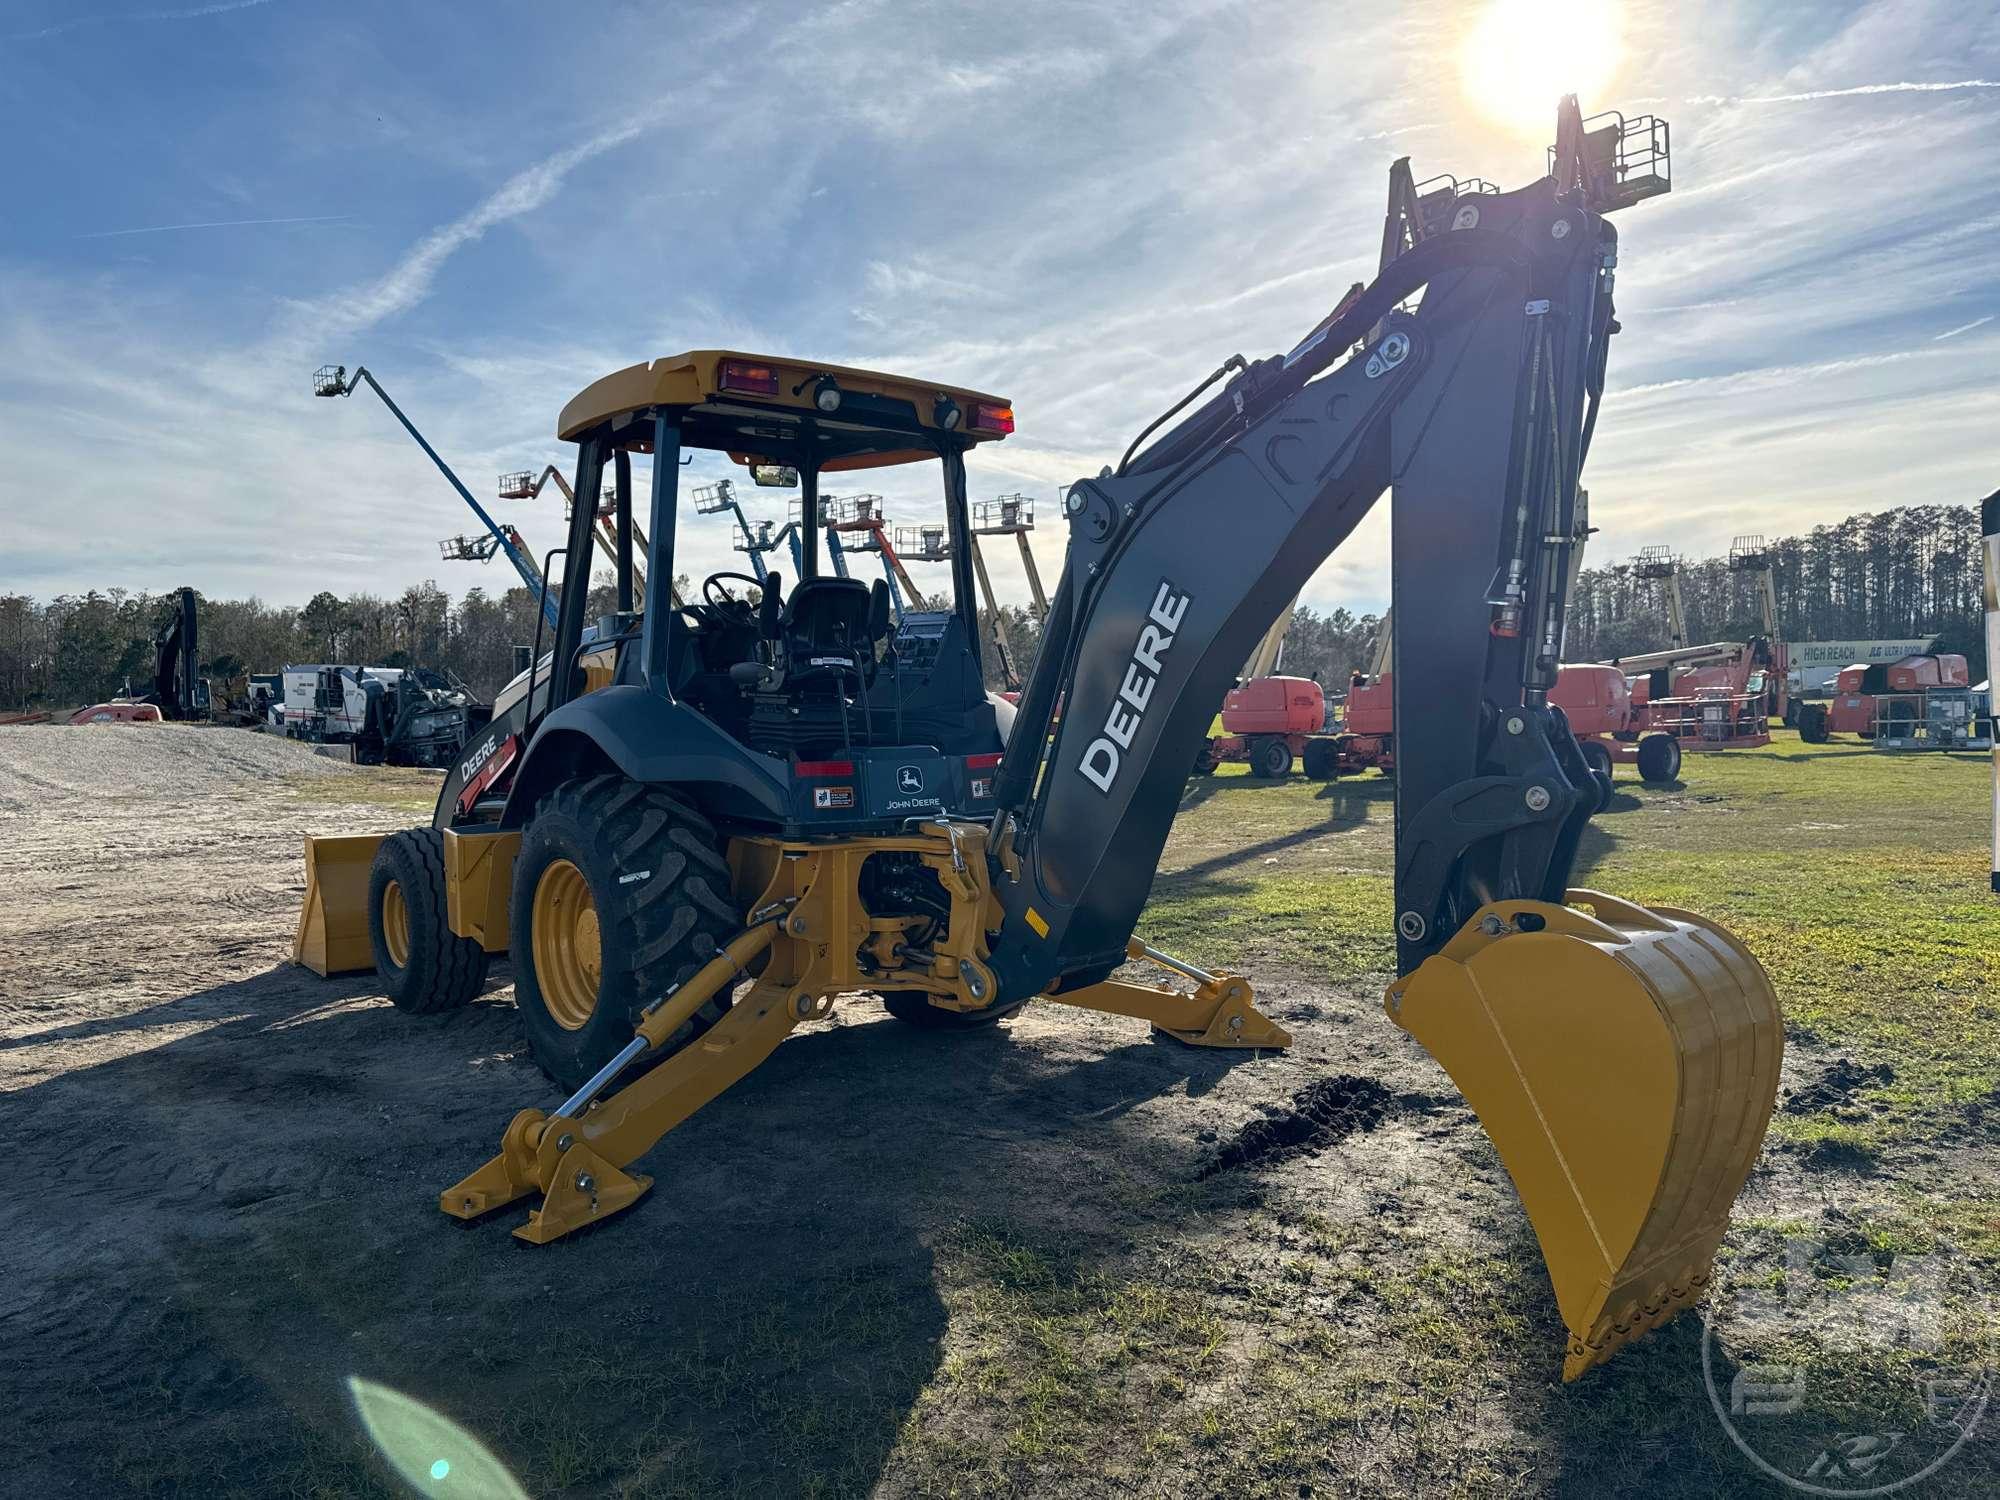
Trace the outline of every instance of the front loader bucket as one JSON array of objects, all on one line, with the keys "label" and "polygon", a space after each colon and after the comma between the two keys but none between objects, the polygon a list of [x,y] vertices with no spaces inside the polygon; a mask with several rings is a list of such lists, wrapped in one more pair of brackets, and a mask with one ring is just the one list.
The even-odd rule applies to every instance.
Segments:
[{"label": "front loader bucket", "polygon": [[322,976],[373,969],[374,961],[368,923],[368,890],[373,859],[385,835],[331,836],[305,836],[306,891],[295,937],[293,960]]},{"label": "front loader bucket", "polygon": [[1641,907],[1590,891],[1571,891],[1566,906],[1508,900],[1486,906],[1439,952],[1388,991],[1387,1010],[1448,1072],[1490,1135],[1536,1231],[1569,1335],[1565,1381],[1672,1316],[1702,1293],[1737,1194],[1755,1161],[1776,1100],[1783,1030],[1775,995],[1759,964],[1730,935],[1690,912]]}]

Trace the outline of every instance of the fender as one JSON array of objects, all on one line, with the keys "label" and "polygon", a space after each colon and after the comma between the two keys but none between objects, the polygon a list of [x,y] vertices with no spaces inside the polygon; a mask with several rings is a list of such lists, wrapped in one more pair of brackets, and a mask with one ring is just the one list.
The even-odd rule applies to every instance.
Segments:
[{"label": "fender", "polygon": [[695,709],[662,698],[637,685],[619,683],[579,697],[548,714],[536,728],[510,790],[500,826],[515,829],[524,824],[535,802],[552,786],[578,773],[578,756],[591,760],[585,747],[595,748],[599,760],[633,781],[656,784],[702,783],[727,790],[719,805],[736,815],[782,823],[788,813],[790,785],[783,761],[750,752]]}]

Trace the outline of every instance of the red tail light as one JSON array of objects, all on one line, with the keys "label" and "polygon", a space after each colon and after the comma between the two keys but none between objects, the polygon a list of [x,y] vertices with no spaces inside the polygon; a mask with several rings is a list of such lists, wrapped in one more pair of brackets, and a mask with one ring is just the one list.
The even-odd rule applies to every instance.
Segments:
[{"label": "red tail light", "polygon": [[852,776],[854,772],[854,763],[846,760],[830,760],[828,761],[798,761],[794,768],[794,774],[799,777],[806,778],[838,776]]},{"label": "red tail light", "polygon": [[1011,434],[1015,429],[1014,413],[1011,407],[986,403],[972,403],[969,427],[974,430],[1004,435]]},{"label": "red tail light", "polygon": [[720,389],[775,396],[779,393],[779,377],[775,368],[769,365],[739,360],[725,360],[720,363],[718,382]]},{"label": "red tail light", "polygon": [[998,766],[1002,761],[1004,757],[1002,753],[995,752],[970,756],[966,758],[966,763],[969,769],[988,769]]}]

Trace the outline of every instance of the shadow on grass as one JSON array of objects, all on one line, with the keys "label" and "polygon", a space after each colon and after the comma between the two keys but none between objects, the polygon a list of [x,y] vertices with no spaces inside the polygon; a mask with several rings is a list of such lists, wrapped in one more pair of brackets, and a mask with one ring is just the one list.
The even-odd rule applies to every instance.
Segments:
[{"label": "shadow on grass", "polygon": [[[437,1212],[437,1190],[491,1155],[513,1110],[554,1101],[519,1044],[511,1004],[478,1003],[440,1018],[332,1003],[366,996],[373,980],[324,981],[287,966],[145,1011],[122,1029],[208,1020],[196,1033],[57,1076],[11,1096],[16,1180],[39,1184],[33,1221],[0,1243],[11,1347],[50,1354],[10,1361],[0,1391],[34,1451],[10,1467],[26,1493],[160,1494],[401,1494],[356,1424],[344,1383],[357,1374],[420,1400],[487,1444],[536,1496],[867,1494],[938,1369],[946,1323],[931,1246],[960,1217],[1004,1213],[1032,1223],[1074,1197],[1045,1187],[1076,1172],[1076,1147],[1163,1092],[1207,1093],[1244,1056],[1140,1039],[1070,1062],[1013,1042],[1006,1029],[936,1036],[886,1020],[806,1032],[645,1156],[655,1187],[637,1207],[591,1232],[542,1248],[511,1239],[525,1204],[464,1227]],[[1185,1150],[1190,1178],[1200,1149],[1190,1140],[1134,1149]],[[109,1024],[63,1029],[73,1041],[116,1034]],[[854,998],[839,1013],[865,1023],[880,1011]]]},{"label": "shadow on grass", "polygon": [[1590,882],[1587,877],[1595,871],[1601,863],[1616,851],[1619,841],[1618,836],[1593,820],[1583,830],[1572,867],[1571,883],[1575,886],[1588,886]]},{"label": "shadow on grass", "polygon": [[1785,762],[1817,761],[1858,756],[1872,756],[1879,753],[1871,746],[1856,746],[1848,748],[1836,748],[1811,751],[1780,752],[1767,749],[1762,752],[1762,759]]},{"label": "shadow on grass", "polygon": [[1316,795],[1327,803],[1325,819],[1305,827],[1252,844],[1243,845],[1158,876],[1161,888],[1176,887],[1319,840],[1328,834],[1367,823],[1371,807],[1388,799],[1388,794],[1349,792],[1336,782]]}]

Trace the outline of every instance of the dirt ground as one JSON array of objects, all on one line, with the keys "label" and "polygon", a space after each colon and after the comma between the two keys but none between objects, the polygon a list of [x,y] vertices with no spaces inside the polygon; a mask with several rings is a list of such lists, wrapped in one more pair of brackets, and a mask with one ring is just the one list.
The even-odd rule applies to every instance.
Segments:
[{"label": "dirt ground", "polygon": [[[0,729],[0,1102],[9,1211],[0,1241],[0,1470],[18,1495],[407,1494],[359,1426],[350,1376],[402,1391],[478,1437],[537,1495],[1480,1493],[1767,1492],[1711,1426],[1698,1372],[1699,1322],[1685,1318],[1582,1388],[1557,1383],[1562,1334],[1528,1227],[1490,1146],[1442,1073],[1379,1014],[1379,987],[1258,966],[1260,1002],[1298,1038],[1289,1055],[1210,1053],[1151,1039],[1142,1024],[1036,1005],[1006,1027],[961,1038],[918,1034],[854,997],[648,1155],[653,1194],[621,1219],[546,1249],[514,1243],[515,1210],[467,1227],[438,1214],[436,1193],[491,1154],[512,1111],[552,1100],[516,1033],[505,963],[467,1010],[429,1019],[396,1013],[366,976],[325,982],[287,962],[302,884],[300,834],[409,826],[434,779],[336,764],[255,733],[165,727]],[[1739,1214],[1831,1201],[1795,1155],[1763,1174]],[[1788,1086],[1852,1091],[1849,1062],[1803,1038],[1792,1046]]]}]

